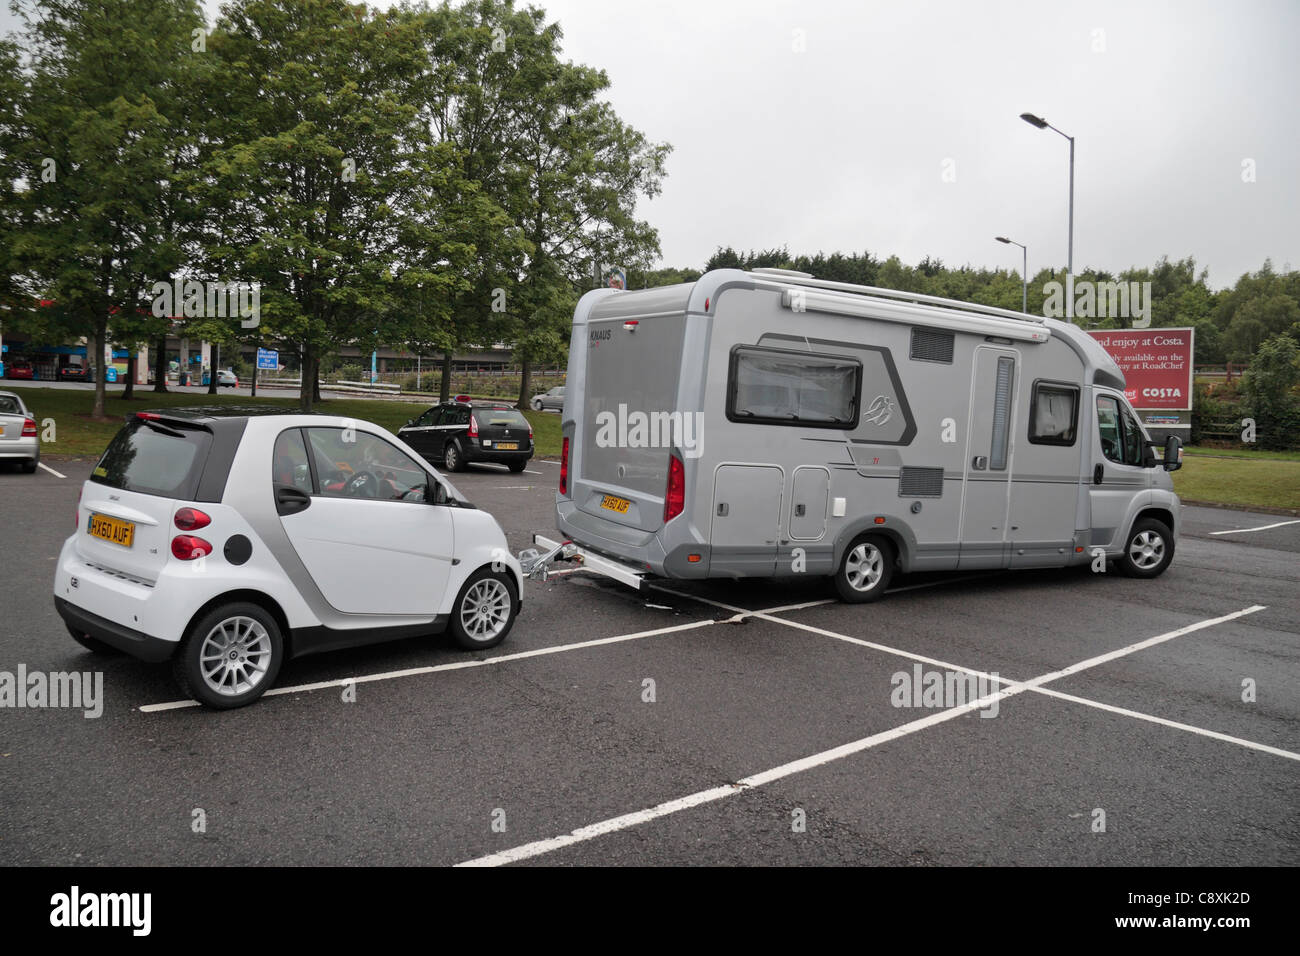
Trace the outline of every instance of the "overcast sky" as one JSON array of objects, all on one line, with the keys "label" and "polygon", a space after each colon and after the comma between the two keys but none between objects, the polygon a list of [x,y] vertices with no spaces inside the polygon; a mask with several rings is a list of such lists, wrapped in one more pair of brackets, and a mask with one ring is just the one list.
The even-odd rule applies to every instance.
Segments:
[{"label": "overcast sky", "polygon": [[[638,211],[659,229],[664,265],[700,268],[718,245],[757,249],[785,246],[793,253],[868,250],[882,259],[893,253],[912,265],[928,254],[948,264],[1020,268],[1020,250],[992,240],[1002,234],[1028,245],[1030,270],[1066,264],[1069,143],[1051,130],[1036,130],[1017,117],[1032,111],[1077,138],[1075,266],[1111,270],[1192,255],[1219,288],[1272,257],[1276,268],[1300,267],[1300,6],[1293,0],[1215,0],[1211,2],[862,2],[858,0],[545,0],[539,4],[563,27],[565,56],[609,73],[609,98],[625,120],[654,140],[674,146],[662,194]],[[1249,160],[1255,182],[1242,181]]]}]

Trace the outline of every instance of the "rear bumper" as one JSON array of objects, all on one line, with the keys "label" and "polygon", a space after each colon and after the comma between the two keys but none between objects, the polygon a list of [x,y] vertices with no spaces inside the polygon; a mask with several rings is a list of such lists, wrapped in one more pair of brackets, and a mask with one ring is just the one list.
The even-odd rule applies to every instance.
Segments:
[{"label": "rear bumper", "polygon": [[479,443],[468,443],[463,446],[465,460],[471,462],[489,462],[506,463],[530,460],[534,456],[534,446],[521,450],[498,450],[495,446],[486,448]]},{"label": "rear bumper", "polygon": [[72,604],[56,595],[54,599],[56,609],[68,626],[86,634],[114,648],[146,662],[157,663],[168,660],[176,649],[177,643],[150,636],[89,612]]},{"label": "rear bumper", "polygon": [[39,460],[40,453],[39,440],[35,437],[28,437],[10,441],[0,441],[0,460]]}]

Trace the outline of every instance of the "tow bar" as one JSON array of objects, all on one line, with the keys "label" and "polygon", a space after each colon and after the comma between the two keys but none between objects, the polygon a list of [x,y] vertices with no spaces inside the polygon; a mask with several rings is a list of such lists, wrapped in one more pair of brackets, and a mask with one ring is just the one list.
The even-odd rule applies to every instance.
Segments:
[{"label": "tow bar", "polygon": [[576,563],[580,568],[607,576],[636,589],[640,589],[642,578],[648,572],[591,552],[570,541],[555,541],[541,535],[533,534],[533,543],[543,549],[533,548],[523,550],[517,556],[523,576],[545,583],[549,573],[548,564],[553,561],[567,561]]}]

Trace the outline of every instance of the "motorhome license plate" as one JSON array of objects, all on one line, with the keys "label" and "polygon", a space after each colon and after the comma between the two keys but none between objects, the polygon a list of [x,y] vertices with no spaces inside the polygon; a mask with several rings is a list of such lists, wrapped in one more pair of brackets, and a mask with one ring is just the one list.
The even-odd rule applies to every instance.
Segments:
[{"label": "motorhome license plate", "polygon": [[601,507],[622,514],[627,513],[631,503],[629,500],[620,497],[609,495],[604,495],[601,503]]},{"label": "motorhome license plate", "polygon": [[500,450],[518,450],[518,443],[510,442],[498,442],[496,447]]},{"label": "motorhome license plate", "polygon": [[97,514],[92,514],[89,520],[88,531],[90,535],[127,548],[132,548],[136,523]]}]

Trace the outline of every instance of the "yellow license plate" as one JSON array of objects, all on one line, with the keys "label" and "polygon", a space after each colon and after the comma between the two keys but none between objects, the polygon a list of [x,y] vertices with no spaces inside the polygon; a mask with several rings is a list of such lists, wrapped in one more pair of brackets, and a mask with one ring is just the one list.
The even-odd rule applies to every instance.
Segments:
[{"label": "yellow license plate", "polygon": [[624,515],[628,510],[631,503],[629,500],[610,495],[604,495],[601,503],[601,507]]},{"label": "yellow license plate", "polygon": [[97,514],[92,514],[89,521],[88,533],[93,536],[127,548],[132,548],[136,523]]},{"label": "yellow license plate", "polygon": [[501,450],[518,450],[518,443],[514,443],[498,442],[497,448]]}]

